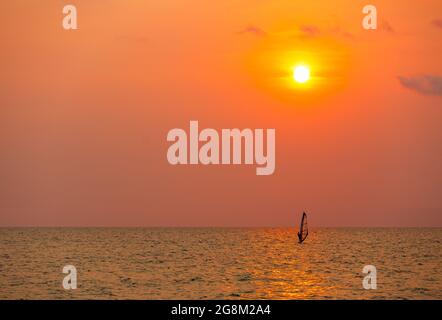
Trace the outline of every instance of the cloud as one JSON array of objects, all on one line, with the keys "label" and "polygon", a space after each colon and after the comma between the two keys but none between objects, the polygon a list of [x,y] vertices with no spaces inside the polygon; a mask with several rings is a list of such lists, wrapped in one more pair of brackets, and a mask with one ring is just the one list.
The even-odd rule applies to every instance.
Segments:
[{"label": "cloud", "polygon": [[441,28],[442,30],[442,19],[435,19],[431,21],[431,25],[437,28]]},{"label": "cloud", "polygon": [[303,25],[299,27],[299,30],[302,34],[298,37],[302,39],[311,38],[315,38],[319,36],[328,36],[332,35],[343,38],[347,40],[355,40],[356,36],[351,33],[341,29],[339,26],[334,26],[336,27],[330,28],[321,29],[317,26],[313,25]]},{"label": "cloud", "polygon": [[303,34],[304,36],[311,37],[315,37],[319,35],[320,34],[320,30],[317,26],[311,25],[304,25],[299,28],[299,29]]},{"label": "cloud", "polygon": [[242,30],[236,33],[241,34],[251,34],[260,37],[266,36],[266,32],[260,28],[252,25],[250,25],[248,26]]},{"label": "cloud", "polygon": [[442,96],[442,77],[431,75],[424,75],[420,76],[408,77],[399,76],[398,78],[402,86],[415,91],[421,94],[428,95],[433,95]]},{"label": "cloud", "polygon": [[381,30],[382,30],[389,33],[394,33],[395,31],[395,30],[389,22],[385,20],[382,20],[380,24]]},{"label": "cloud", "polygon": [[344,38],[348,40],[355,40],[356,38],[357,37],[353,34],[345,30],[341,29],[341,27],[337,26],[334,27],[330,29],[331,33],[338,37],[340,37]]}]

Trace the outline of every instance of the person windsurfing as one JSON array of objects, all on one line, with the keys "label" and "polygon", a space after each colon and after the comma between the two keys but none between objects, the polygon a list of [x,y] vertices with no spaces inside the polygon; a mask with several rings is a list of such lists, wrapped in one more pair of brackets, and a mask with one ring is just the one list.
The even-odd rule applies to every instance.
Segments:
[{"label": "person windsurfing", "polygon": [[308,235],[307,214],[306,216],[306,214],[304,211],[303,214],[301,221],[300,228],[297,234],[298,236],[298,240],[300,244],[305,240]]}]

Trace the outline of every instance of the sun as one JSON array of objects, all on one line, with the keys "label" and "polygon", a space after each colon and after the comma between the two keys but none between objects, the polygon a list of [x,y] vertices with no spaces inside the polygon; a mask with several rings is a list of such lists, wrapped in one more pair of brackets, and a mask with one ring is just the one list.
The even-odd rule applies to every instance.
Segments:
[{"label": "sun", "polygon": [[296,82],[300,83],[304,83],[308,81],[310,78],[310,71],[308,67],[303,65],[298,65],[300,66],[296,66],[293,70],[293,78]]}]

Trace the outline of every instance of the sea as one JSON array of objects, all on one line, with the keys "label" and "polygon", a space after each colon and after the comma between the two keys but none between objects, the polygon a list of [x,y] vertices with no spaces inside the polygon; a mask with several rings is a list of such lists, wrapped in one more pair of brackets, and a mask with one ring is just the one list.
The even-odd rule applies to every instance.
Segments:
[{"label": "sea", "polygon": [[[0,228],[0,299],[438,299],[442,299],[442,228],[321,228],[311,229],[304,243],[298,244],[295,228]],[[63,279],[69,276],[71,286],[74,275],[76,280],[76,288],[64,289]],[[364,288],[364,279],[369,276],[370,288]],[[69,273],[63,273],[64,266],[74,266]]]}]

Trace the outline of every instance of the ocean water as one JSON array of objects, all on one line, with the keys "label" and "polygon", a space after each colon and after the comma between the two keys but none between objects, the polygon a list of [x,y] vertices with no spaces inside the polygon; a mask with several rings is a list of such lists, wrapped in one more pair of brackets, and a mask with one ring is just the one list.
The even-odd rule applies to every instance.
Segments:
[{"label": "ocean water", "polygon": [[[366,229],[353,228],[343,229],[313,229],[303,245],[297,244],[296,230],[288,228],[125,228],[2,228],[0,232],[0,299],[7,299],[442,299],[442,259],[441,252],[442,228]],[[63,290],[62,282],[64,275],[62,271],[64,265],[74,265],[77,270],[78,288],[74,290]],[[374,265],[377,270],[377,290],[365,290],[362,285],[363,276],[362,270],[365,265]]]}]

